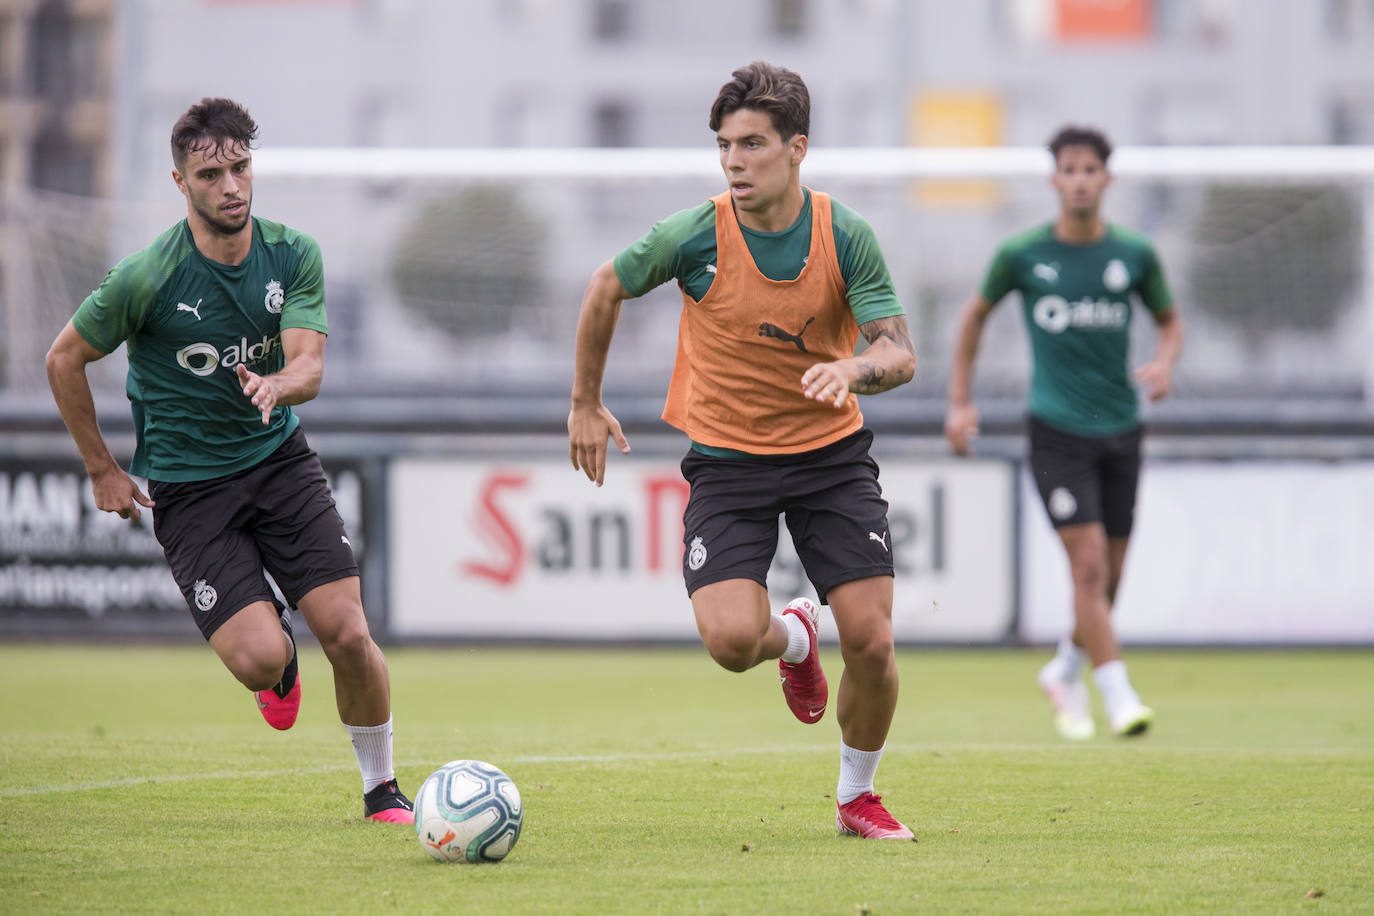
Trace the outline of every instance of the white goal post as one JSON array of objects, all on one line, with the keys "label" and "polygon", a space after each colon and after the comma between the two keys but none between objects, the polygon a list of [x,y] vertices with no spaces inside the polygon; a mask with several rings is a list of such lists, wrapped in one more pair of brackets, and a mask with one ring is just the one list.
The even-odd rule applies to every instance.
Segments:
[{"label": "white goal post", "polygon": [[[257,175],[378,178],[444,177],[472,179],[547,178],[650,178],[719,175],[719,165],[709,148],[492,148],[268,147],[254,152],[254,168]],[[1110,171],[1123,178],[1193,178],[1249,180],[1260,178],[1374,179],[1374,147],[1287,146],[1183,147],[1126,147],[1113,151]],[[868,179],[969,178],[1031,177],[1045,175],[1051,166],[1049,152],[1042,147],[892,148],[820,148],[809,150],[803,168],[806,176],[862,176]]]}]

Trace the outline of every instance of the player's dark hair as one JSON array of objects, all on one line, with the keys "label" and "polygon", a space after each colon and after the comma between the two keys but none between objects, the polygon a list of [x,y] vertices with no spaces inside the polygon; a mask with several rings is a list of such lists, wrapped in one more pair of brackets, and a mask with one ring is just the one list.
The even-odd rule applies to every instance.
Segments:
[{"label": "player's dark hair", "polygon": [[783,141],[787,141],[796,134],[809,135],[810,109],[809,91],[801,77],[793,71],[761,61],[757,61],[733,71],[731,80],[722,86],[711,108],[709,126],[712,131],[718,131],[724,117],[741,109],[753,109],[766,113]]},{"label": "player's dark hair", "polygon": [[1057,162],[1061,151],[1069,146],[1084,146],[1092,148],[1105,166],[1112,151],[1112,146],[1103,132],[1094,128],[1076,125],[1068,125],[1061,128],[1049,141],[1048,148]]},{"label": "player's dark hair", "polygon": [[258,126],[243,106],[229,99],[207,97],[189,108],[175,123],[171,136],[171,149],[174,162],[179,170],[192,152],[210,151],[217,155],[238,144],[250,149],[258,136]]}]

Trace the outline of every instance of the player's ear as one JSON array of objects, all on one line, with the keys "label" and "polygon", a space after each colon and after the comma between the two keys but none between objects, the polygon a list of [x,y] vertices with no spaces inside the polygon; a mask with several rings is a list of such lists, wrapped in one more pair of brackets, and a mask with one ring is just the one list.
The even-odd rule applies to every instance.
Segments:
[{"label": "player's ear", "polygon": [[803,161],[806,154],[808,146],[808,139],[806,135],[798,133],[793,136],[789,141],[790,155],[793,166],[798,165]]},{"label": "player's ear", "polygon": [[185,196],[187,193],[187,189],[184,177],[175,167],[172,171],[172,175],[174,182],[177,186],[179,191]]}]

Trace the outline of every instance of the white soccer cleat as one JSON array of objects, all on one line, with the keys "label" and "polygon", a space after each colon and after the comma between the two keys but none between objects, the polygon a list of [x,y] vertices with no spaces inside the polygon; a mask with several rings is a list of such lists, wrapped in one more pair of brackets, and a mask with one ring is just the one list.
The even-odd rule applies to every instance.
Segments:
[{"label": "white soccer cleat", "polygon": [[1041,670],[1037,683],[1050,701],[1054,711],[1054,724],[1059,734],[1067,740],[1082,741],[1092,739],[1095,734],[1095,724],[1091,714],[1090,697],[1087,686],[1081,679],[1069,681],[1061,680],[1059,667],[1052,661]]},{"label": "white soccer cleat", "polygon": [[1121,708],[1109,716],[1112,730],[1114,734],[1124,737],[1132,737],[1143,735],[1153,724],[1155,713],[1150,707],[1143,705],[1138,700]]}]

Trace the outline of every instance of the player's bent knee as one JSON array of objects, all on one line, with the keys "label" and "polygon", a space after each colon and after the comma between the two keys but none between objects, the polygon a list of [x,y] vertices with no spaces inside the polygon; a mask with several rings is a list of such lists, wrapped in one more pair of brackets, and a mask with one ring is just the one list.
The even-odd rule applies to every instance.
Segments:
[{"label": "player's bent knee", "polygon": [[745,633],[736,631],[730,632],[703,634],[703,642],[712,658],[722,667],[733,672],[741,672],[753,667],[757,663],[759,647],[757,638]]},{"label": "player's bent knee", "polygon": [[240,683],[249,689],[255,691],[270,689],[281,680],[288,659],[277,653],[242,650],[223,658],[224,664]]}]

